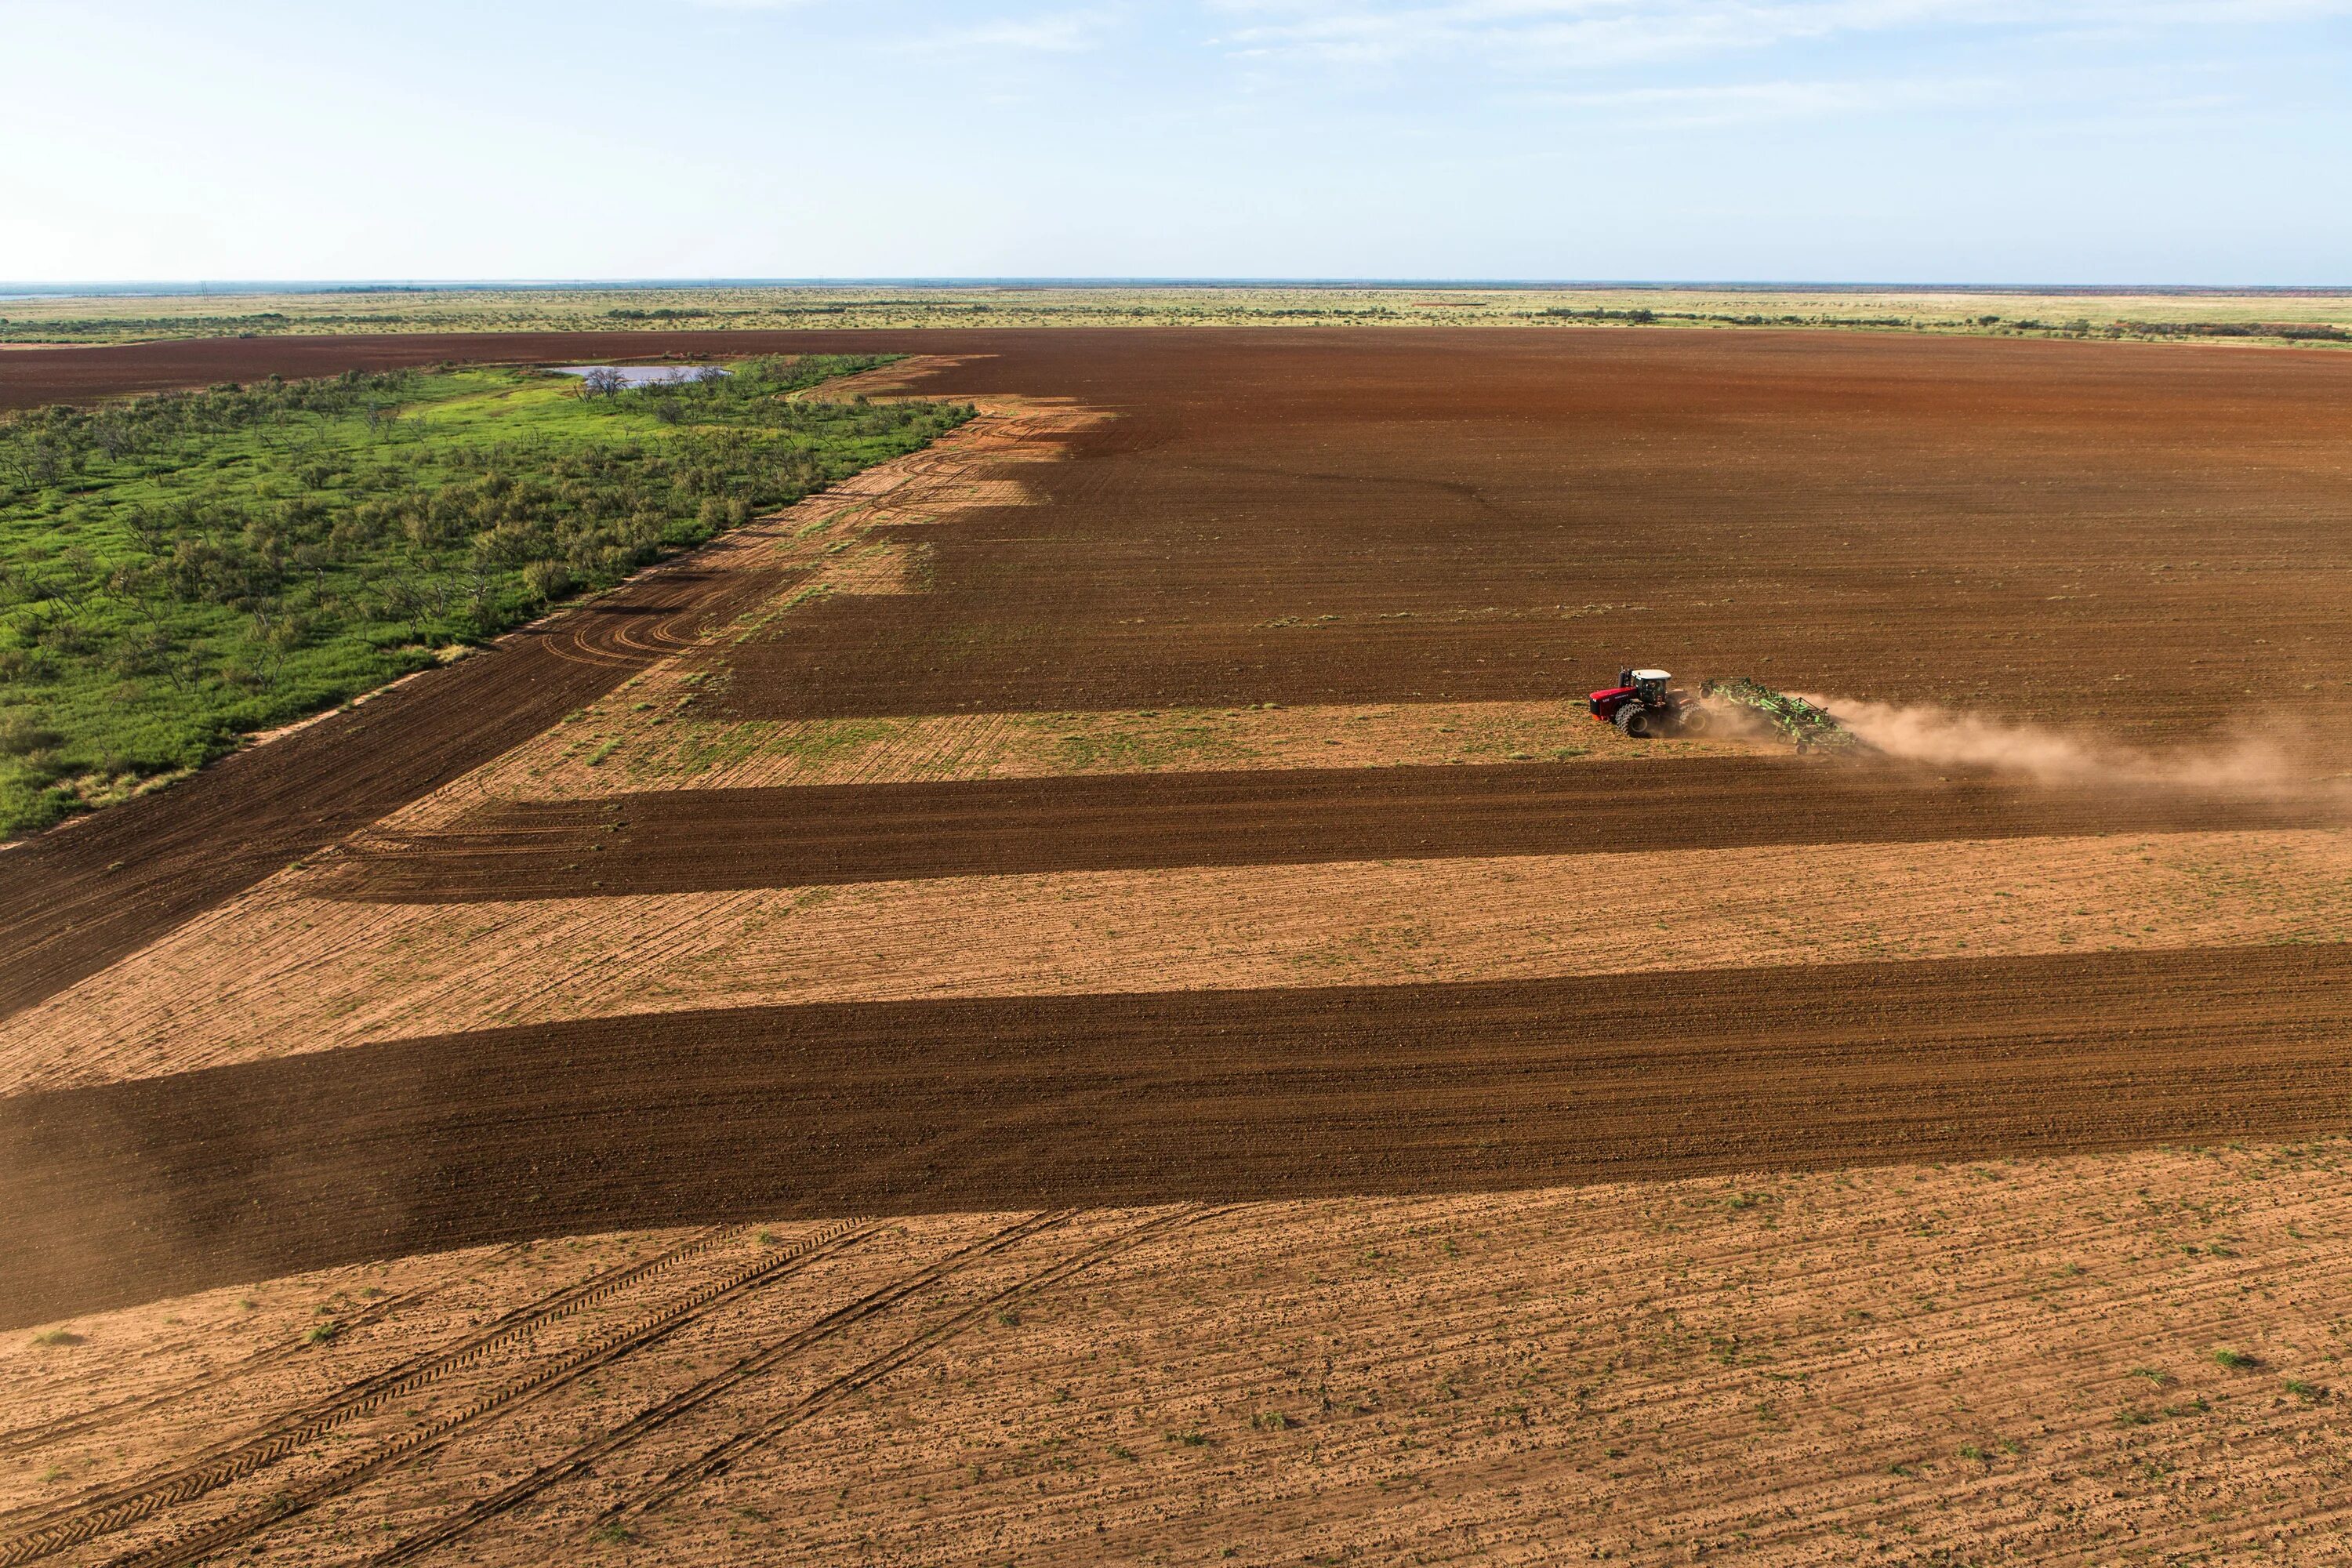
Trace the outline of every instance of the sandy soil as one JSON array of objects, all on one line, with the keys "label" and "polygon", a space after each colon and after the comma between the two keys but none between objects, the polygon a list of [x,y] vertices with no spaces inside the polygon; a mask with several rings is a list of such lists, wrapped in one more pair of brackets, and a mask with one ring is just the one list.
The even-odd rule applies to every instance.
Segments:
[{"label": "sandy soil", "polygon": [[[182,1480],[203,1498],[67,1550],[58,1562],[173,1561],[206,1524],[234,1542],[287,1506],[301,1508],[254,1540],[287,1561],[601,1562],[1502,1562],[2144,1561],[2330,1561],[2345,1529],[2339,1301],[2347,1285],[2342,1144],[2303,1145],[1591,1187],[1574,1191],[1084,1215],[1018,1234],[1016,1214],[895,1222],[708,1308],[695,1297],[815,1237],[812,1226],[747,1226],[580,1311],[415,1382],[394,1403],[344,1414],[397,1359],[463,1344],[589,1277],[698,1237],[668,1230],[322,1272],[186,1300],[73,1321],[80,1342],[5,1349],[11,1412],[27,1419],[122,1392],[139,1346],[167,1342],[219,1380],[0,1465],[0,1527],[14,1542],[74,1497]],[[289,1430],[306,1441],[222,1484],[195,1470],[188,1434],[223,1445]],[[349,1317],[362,1296],[438,1286],[440,1294],[299,1351],[306,1325]],[[675,1317],[669,1334],[555,1382],[598,1343]],[[412,1463],[366,1469],[376,1454],[436,1430]],[[744,1431],[724,1473],[699,1477],[695,1462]]]},{"label": "sandy soil", "polygon": [[431,827],[487,801],[576,799],[656,789],[742,788],[1251,768],[1345,768],[1556,760],[1633,762],[1704,755],[1753,755],[1755,748],[1727,741],[1674,739],[1643,745],[1594,721],[1581,702],[1400,703],[1119,711],[958,714],[793,721],[702,720],[698,672],[674,661],[634,678],[572,719],[389,819],[404,830]]}]

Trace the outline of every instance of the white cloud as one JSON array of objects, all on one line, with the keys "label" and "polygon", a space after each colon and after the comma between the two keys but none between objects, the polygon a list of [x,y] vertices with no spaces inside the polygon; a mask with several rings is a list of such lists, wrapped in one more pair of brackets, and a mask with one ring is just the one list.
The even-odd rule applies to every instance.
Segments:
[{"label": "white cloud", "polygon": [[1692,129],[1822,119],[1843,115],[1982,104],[2011,94],[2006,85],[1986,79],[1888,80],[1780,80],[1550,94],[1547,100],[1570,106],[1610,110],[1625,121],[1664,129]]},{"label": "white cloud", "polygon": [[1215,10],[1244,22],[1225,36],[1230,47],[1257,57],[1284,54],[1354,66],[1448,57],[1482,57],[1495,64],[1537,69],[1601,68],[1814,40],[1923,28],[2028,27],[2039,31],[2091,26],[2142,31],[2169,26],[2244,25],[2352,14],[2352,0],[1440,0],[1381,4],[1376,0],[1210,0]]},{"label": "white cloud", "polygon": [[945,28],[909,39],[906,47],[930,51],[968,48],[991,48],[1051,54],[1080,53],[1098,47],[1118,16],[1111,10],[1094,8],[999,18]]}]

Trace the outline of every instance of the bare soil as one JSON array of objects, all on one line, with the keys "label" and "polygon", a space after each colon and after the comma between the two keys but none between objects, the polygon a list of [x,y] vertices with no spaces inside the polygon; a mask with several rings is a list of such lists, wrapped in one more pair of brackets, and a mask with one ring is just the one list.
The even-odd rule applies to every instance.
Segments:
[{"label": "bare soil", "polygon": [[1043,872],[1874,843],[2342,825],[2347,813],[2338,804],[2199,796],[2185,792],[2047,788],[1946,779],[1879,766],[1804,765],[1780,759],[1703,759],[1633,770],[1550,764],[1190,772],[954,783],[670,791],[559,802],[511,802],[477,806],[433,833],[372,833],[354,840],[309,888],[314,896],[408,904],[788,887]]},{"label": "bare soil", "polygon": [[1966,1158],[2325,1131],[2337,1125],[2352,1079],[2342,1047],[2352,1021],[2352,952],[2331,944],[1666,973],[1510,983],[992,998],[658,1014],[394,1042],[0,1100],[0,1205],[19,1217],[0,1254],[0,1321],[21,1324],[224,1282],[427,1248],[677,1220],[1447,1191],[1927,1158]]},{"label": "bare soil", "polygon": [[[76,1342],[0,1346],[11,1414],[54,1421],[143,1386],[149,1398],[28,1451],[0,1433],[0,1540],[67,1526],[104,1496],[133,1521],[58,1553],[59,1562],[183,1561],[202,1540],[288,1562],[1037,1563],[1169,1562],[1728,1561],[2331,1561],[2348,1515],[2340,1473],[2346,1149],[2332,1139],[2296,1147],[2171,1151],[1425,1197],[1260,1203],[1227,1210],[911,1217],[835,1238],[808,1223],[628,1232],[350,1267],[73,1320]],[[174,1392],[139,1381],[152,1358],[184,1379]],[[366,1403],[405,1363],[399,1398]]]},{"label": "bare soil", "polygon": [[289,872],[109,970],[0,1025],[0,1093],[86,1087],[391,1039],[637,1014],[828,1002],[1531,979],[1726,968],[2352,942],[2352,837],[2335,832],[2231,832],[1898,845],[1821,846],[977,877],[816,888],[455,904],[363,904],[309,897],[314,876]]}]

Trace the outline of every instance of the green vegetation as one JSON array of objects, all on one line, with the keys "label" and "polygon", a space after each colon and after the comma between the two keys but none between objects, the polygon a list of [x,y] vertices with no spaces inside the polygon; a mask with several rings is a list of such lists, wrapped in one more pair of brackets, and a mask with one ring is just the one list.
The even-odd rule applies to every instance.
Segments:
[{"label": "green vegetation", "polygon": [[742,363],[732,375],[626,391],[541,373],[480,369],[219,387],[86,409],[58,406],[0,420],[0,836],[22,833],[218,756],[245,735],[321,710],[511,626],[576,591],[609,584],[646,563],[929,441],[971,416],[960,405],[825,402],[789,395],[885,360],[816,356]]}]

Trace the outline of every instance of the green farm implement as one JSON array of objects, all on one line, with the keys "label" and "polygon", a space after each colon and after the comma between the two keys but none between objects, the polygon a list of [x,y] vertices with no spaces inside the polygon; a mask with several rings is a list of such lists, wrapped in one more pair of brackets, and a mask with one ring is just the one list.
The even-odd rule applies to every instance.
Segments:
[{"label": "green farm implement", "polygon": [[1701,695],[1706,702],[1751,713],[1791,742],[1799,752],[1853,754],[1871,750],[1867,743],[1843,726],[1828,710],[1799,698],[1778,692],[1745,677],[1701,681]]}]

